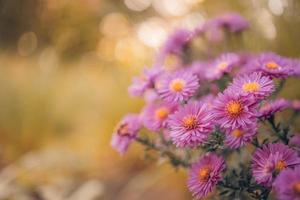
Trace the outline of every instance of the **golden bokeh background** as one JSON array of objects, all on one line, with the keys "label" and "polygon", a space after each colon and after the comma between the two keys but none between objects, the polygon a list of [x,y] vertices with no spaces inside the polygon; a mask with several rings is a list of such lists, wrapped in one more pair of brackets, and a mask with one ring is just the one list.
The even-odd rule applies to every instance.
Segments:
[{"label": "golden bokeh background", "polygon": [[[116,123],[126,112],[138,112],[143,104],[142,100],[128,97],[127,90],[132,76],[137,74],[145,66],[150,66],[157,51],[169,33],[177,27],[194,28],[208,18],[230,11],[239,12],[251,22],[251,30],[242,38],[246,49],[256,52],[265,51],[274,51],[286,56],[300,57],[299,39],[300,31],[300,2],[296,0],[174,0],[0,0],[0,199],[90,200],[95,199],[112,200],[169,199],[176,200],[193,199],[185,186],[186,176],[184,171],[173,169],[162,160],[156,161],[150,157],[145,162],[143,148],[137,144],[133,145],[124,157],[120,157],[109,145],[111,134]],[[282,95],[290,99],[300,98],[297,80],[290,80]]]}]

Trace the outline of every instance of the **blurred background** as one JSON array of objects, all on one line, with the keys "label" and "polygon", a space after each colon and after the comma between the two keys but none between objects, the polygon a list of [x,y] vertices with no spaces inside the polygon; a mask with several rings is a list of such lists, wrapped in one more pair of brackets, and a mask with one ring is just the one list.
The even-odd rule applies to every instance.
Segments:
[{"label": "blurred background", "polygon": [[[149,159],[145,161],[141,146],[135,143],[124,157],[120,157],[109,145],[111,134],[116,123],[126,112],[138,112],[143,104],[142,100],[130,98],[127,93],[127,88],[133,75],[137,75],[143,66],[151,66],[156,52],[170,32],[177,27],[193,28],[204,22],[208,18],[230,11],[239,12],[251,22],[251,30],[244,35],[243,39],[247,49],[255,52],[266,51],[274,51],[285,56],[300,57],[299,39],[300,31],[300,0],[294,0],[168,0],[0,0],[0,199],[30,200],[35,199],[58,200],[92,200],[96,199],[111,200],[169,199],[176,200],[193,199],[185,187],[186,177],[184,171],[172,169],[169,165]],[[300,98],[300,91],[291,79],[282,95],[290,99]]]}]

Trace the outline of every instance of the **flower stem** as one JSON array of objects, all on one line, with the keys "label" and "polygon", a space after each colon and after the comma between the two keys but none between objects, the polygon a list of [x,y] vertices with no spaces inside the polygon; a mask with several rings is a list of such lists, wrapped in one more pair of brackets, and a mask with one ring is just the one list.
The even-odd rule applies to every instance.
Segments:
[{"label": "flower stem", "polygon": [[147,138],[143,138],[137,137],[135,140],[141,144],[145,146],[150,149],[160,152],[162,156],[165,156],[169,158],[171,164],[176,167],[181,166],[185,168],[189,167],[191,165],[186,161],[185,161],[171,151],[170,151],[166,149],[161,148],[157,146]]}]

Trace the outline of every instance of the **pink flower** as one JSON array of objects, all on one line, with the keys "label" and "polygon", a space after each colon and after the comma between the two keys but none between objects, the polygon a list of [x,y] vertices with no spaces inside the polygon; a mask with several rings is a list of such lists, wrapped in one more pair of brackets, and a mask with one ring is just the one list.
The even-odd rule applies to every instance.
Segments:
[{"label": "pink flower", "polygon": [[231,148],[235,149],[240,147],[246,144],[251,142],[256,134],[257,134],[257,124],[255,124],[245,127],[238,128],[232,129],[226,129],[225,132],[225,142],[224,140],[225,145]]},{"label": "pink flower", "polygon": [[263,99],[267,97],[273,92],[274,92],[275,88],[273,81],[270,78],[259,73],[254,72],[254,73],[242,75],[236,78],[234,78],[233,82],[230,86],[231,89],[240,93],[245,96],[253,96],[257,99],[259,100]]},{"label": "pink flower", "polygon": [[129,86],[128,91],[131,96],[142,96],[145,92],[147,89],[154,88],[154,82],[157,77],[162,73],[162,69],[160,68],[153,68],[149,69],[145,68],[143,72],[140,76],[136,77],[133,78],[132,82],[133,83]]},{"label": "pink flower", "polygon": [[261,148],[256,150],[252,158],[252,172],[253,176],[257,183],[261,184],[267,187],[271,186],[276,176],[281,173],[284,169],[294,167],[300,164],[300,160],[296,152],[285,145],[281,143],[277,143],[273,144],[266,144]]},{"label": "pink flower", "polygon": [[113,134],[111,142],[111,146],[118,151],[121,155],[125,154],[128,148],[131,143],[136,137],[141,127],[141,125],[139,117],[137,114],[128,114],[121,120],[115,129],[114,133]]},{"label": "pink flower", "polygon": [[170,133],[172,140],[177,147],[195,147],[203,143],[207,138],[212,131],[213,130],[213,126],[211,122],[211,116],[208,109],[207,105],[205,104],[193,102],[189,102],[188,104],[180,108],[175,113],[170,116],[170,120],[168,121],[169,125]]},{"label": "pink flower", "polygon": [[280,112],[286,109],[290,106],[290,102],[284,99],[275,99],[277,100],[268,101],[263,104],[259,110],[259,117],[265,119],[266,119],[270,117],[275,114],[275,113]]},{"label": "pink flower", "polygon": [[197,76],[185,71],[181,71],[174,73],[170,74],[166,74],[166,75],[161,77],[156,84],[156,86],[158,93],[163,100],[170,102],[176,102],[178,103],[188,99],[194,95],[199,86],[199,82]]},{"label": "pink flower", "polygon": [[158,102],[160,103],[152,103],[146,106],[143,110],[141,116],[144,126],[150,130],[154,131],[158,131],[162,128],[166,128],[167,124],[168,116],[174,112],[177,108],[177,105],[175,104],[163,102]]},{"label": "pink flower", "polygon": [[299,166],[294,169],[290,169],[290,168],[283,171],[278,176],[274,182],[273,186],[274,188],[275,193],[278,200],[299,200],[300,198],[300,168]]},{"label": "pink flower", "polygon": [[239,62],[239,57],[237,54],[233,53],[224,53],[214,60],[206,70],[206,78],[209,80],[214,80],[218,79],[222,77],[224,73],[229,73],[235,65],[236,66]]},{"label": "pink flower", "polygon": [[222,179],[221,174],[225,169],[225,163],[223,158],[213,153],[211,153],[202,157],[197,163],[193,164],[190,170],[189,169],[188,187],[189,189],[192,193],[194,197],[198,198],[202,198],[206,196],[207,196],[207,194],[211,192],[218,182]]},{"label": "pink flower", "polygon": [[239,93],[231,90],[226,90],[222,93],[219,93],[218,96],[214,102],[213,109],[212,111],[214,119],[221,127],[226,129],[231,128],[231,129],[242,128],[256,124],[256,117],[257,115],[256,110],[257,106],[256,102],[253,98],[241,96]]}]

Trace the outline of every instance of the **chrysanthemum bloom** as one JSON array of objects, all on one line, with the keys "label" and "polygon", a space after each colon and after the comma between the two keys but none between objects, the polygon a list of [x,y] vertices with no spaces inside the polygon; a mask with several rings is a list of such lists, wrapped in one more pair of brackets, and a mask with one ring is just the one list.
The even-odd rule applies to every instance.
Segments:
[{"label": "chrysanthemum bloom", "polygon": [[210,113],[206,104],[199,103],[193,102],[189,102],[188,104],[178,109],[174,114],[170,115],[170,121],[169,119],[168,124],[170,131],[170,135],[174,144],[178,147],[195,147],[201,144],[206,140],[213,129],[212,120]]},{"label": "chrysanthemum bloom", "polygon": [[276,196],[278,200],[299,200],[300,198],[300,168],[299,166],[294,169],[287,169],[283,171],[278,176],[274,182],[273,186]]},{"label": "chrysanthemum bloom", "polygon": [[155,66],[161,66],[164,62],[164,60],[168,54],[181,55],[186,45],[190,42],[192,38],[192,34],[189,30],[185,29],[177,29],[169,36],[167,40],[163,45],[157,56]]},{"label": "chrysanthemum bloom", "polygon": [[157,103],[152,103],[146,106],[143,110],[141,116],[144,126],[150,130],[154,131],[158,131],[162,128],[165,128],[167,124],[167,120],[169,115],[171,114],[176,110],[177,106],[176,104],[168,103],[164,102],[161,102]]},{"label": "chrysanthemum bloom", "polygon": [[229,31],[234,32],[240,32],[248,28],[249,28],[249,23],[247,20],[237,13],[233,13],[227,13],[217,17],[216,19],[218,22],[219,26],[229,29]]},{"label": "chrysanthemum bloom", "polygon": [[226,129],[225,132],[225,142],[224,140],[225,145],[233,149],[239,148],[240,147],[252,141],[257,132],[257,124],[252,124],[254,125],[247,126],[247,127],[231,129]]},{"label": "chrysanthemum bloom", "polygon": [[221,55],[216,59],[216,60],[212,62],[210,66],[206,69],[206,78],[209,80],[214,80],[218,79],[226,72],[230,72],[234,66],[236,66],[239,62],[239,57],[237,54],[233,53],[225,53]]},{"label": "chrysanthemum bloom", "polygon": [[219,93],[218,96],[214,102],[213,109],[212,109],[214,120],[223,128],[229,128],[233,129],[250,126],[256,123],[256,119],[257,113],[256,112],[257,105],[255,99],[251,97],[245,97],[234,91],[229,90],[225,90],[223,93]]},{"label": "chrysanthemum bloom", "polygon": [[136,137],[141,127],[141,125],[139,117],[137,114],[128,114],[121,120],[115,129],[114,133],[113,134],[111,142],[111,146],[115,149],[122,155],[126,152],[128,148],[131,143]]},{"label": "chrysanthemum bloom", "polygon": [[252,163],[251,167],[253,176],[257,183],[261,184],[267,187],[271,187],[272,184],[276,176],[281,173],[281,171],[287,168],[294,167],[300,164],[300,159],[295,151],[285,145],[281,143],[276,143],[274,144],[267,144],[262,147],[256,150],[252,158]]},{"label": "chrysanthemum bloom", "polygon": [[270,117],[275,114],[275,113],[280,112],[286,109],[290,106],[290,102],[284,99],[278,99],[271,101],[267,101],[264,105],[263,104],[259,110],[259,112],[258,116],[261,118],[266,119]]},{"label": "chrysanthemum bloom", "polygon": [[193,164],[190,170],[189,169],[188,187],[189,189],[196,198],[201,198],[207,196],[208,192],[209,194],[217,184],[222,178],[221,175],[222,171],[224,171],[226,166],[223,158],[213,153],[211,153],[202,157],[197,163]]},{"label": "chrysanthemum bloom", "polygon": [[293,74],[293,63],[290,59],[282,57],[276,54],[272,53],[264,53],[259,56],[251,62],[249,64],[253,69],[255,71],[259,71],[268,76],[278,78],[285,78]]},{"label": "chrysanthemum bloom", "polygon": [[274,93],[275,87],[273,82],[269,77],[265,76],[264,76],[260,73],[255,72],[249,75],[248,74],[239,76],[240,77],[235,78],[230,86],[232,90],[236,91],[246,96],[253,95],[256,99],[260,100],[265,98],[269,96],[273,91]]},{"label": "chrysanthemum bloom", "polygon": [[136,77],[133,78],[132,83],[129,87],[128,90],[129,94],[133,96],[139,96],[143,95],[146,90],[154,87],[154,82],[158,75],[162,73],[162,69],[160,68],[153,68],[149,69],[144,69],[143,73],[140,76]]},{"label": "chrysanthemum bloom", "polygon": [[156,86],[158,93],[163,100],[170,102],[181,102],[188,99],[193,96],[195,92],[198,88],[199,86],[199,82],[197,76],[192,74],[188,72],[175,72],[177,73],[167,74],[163,76],[156,82]]}]

